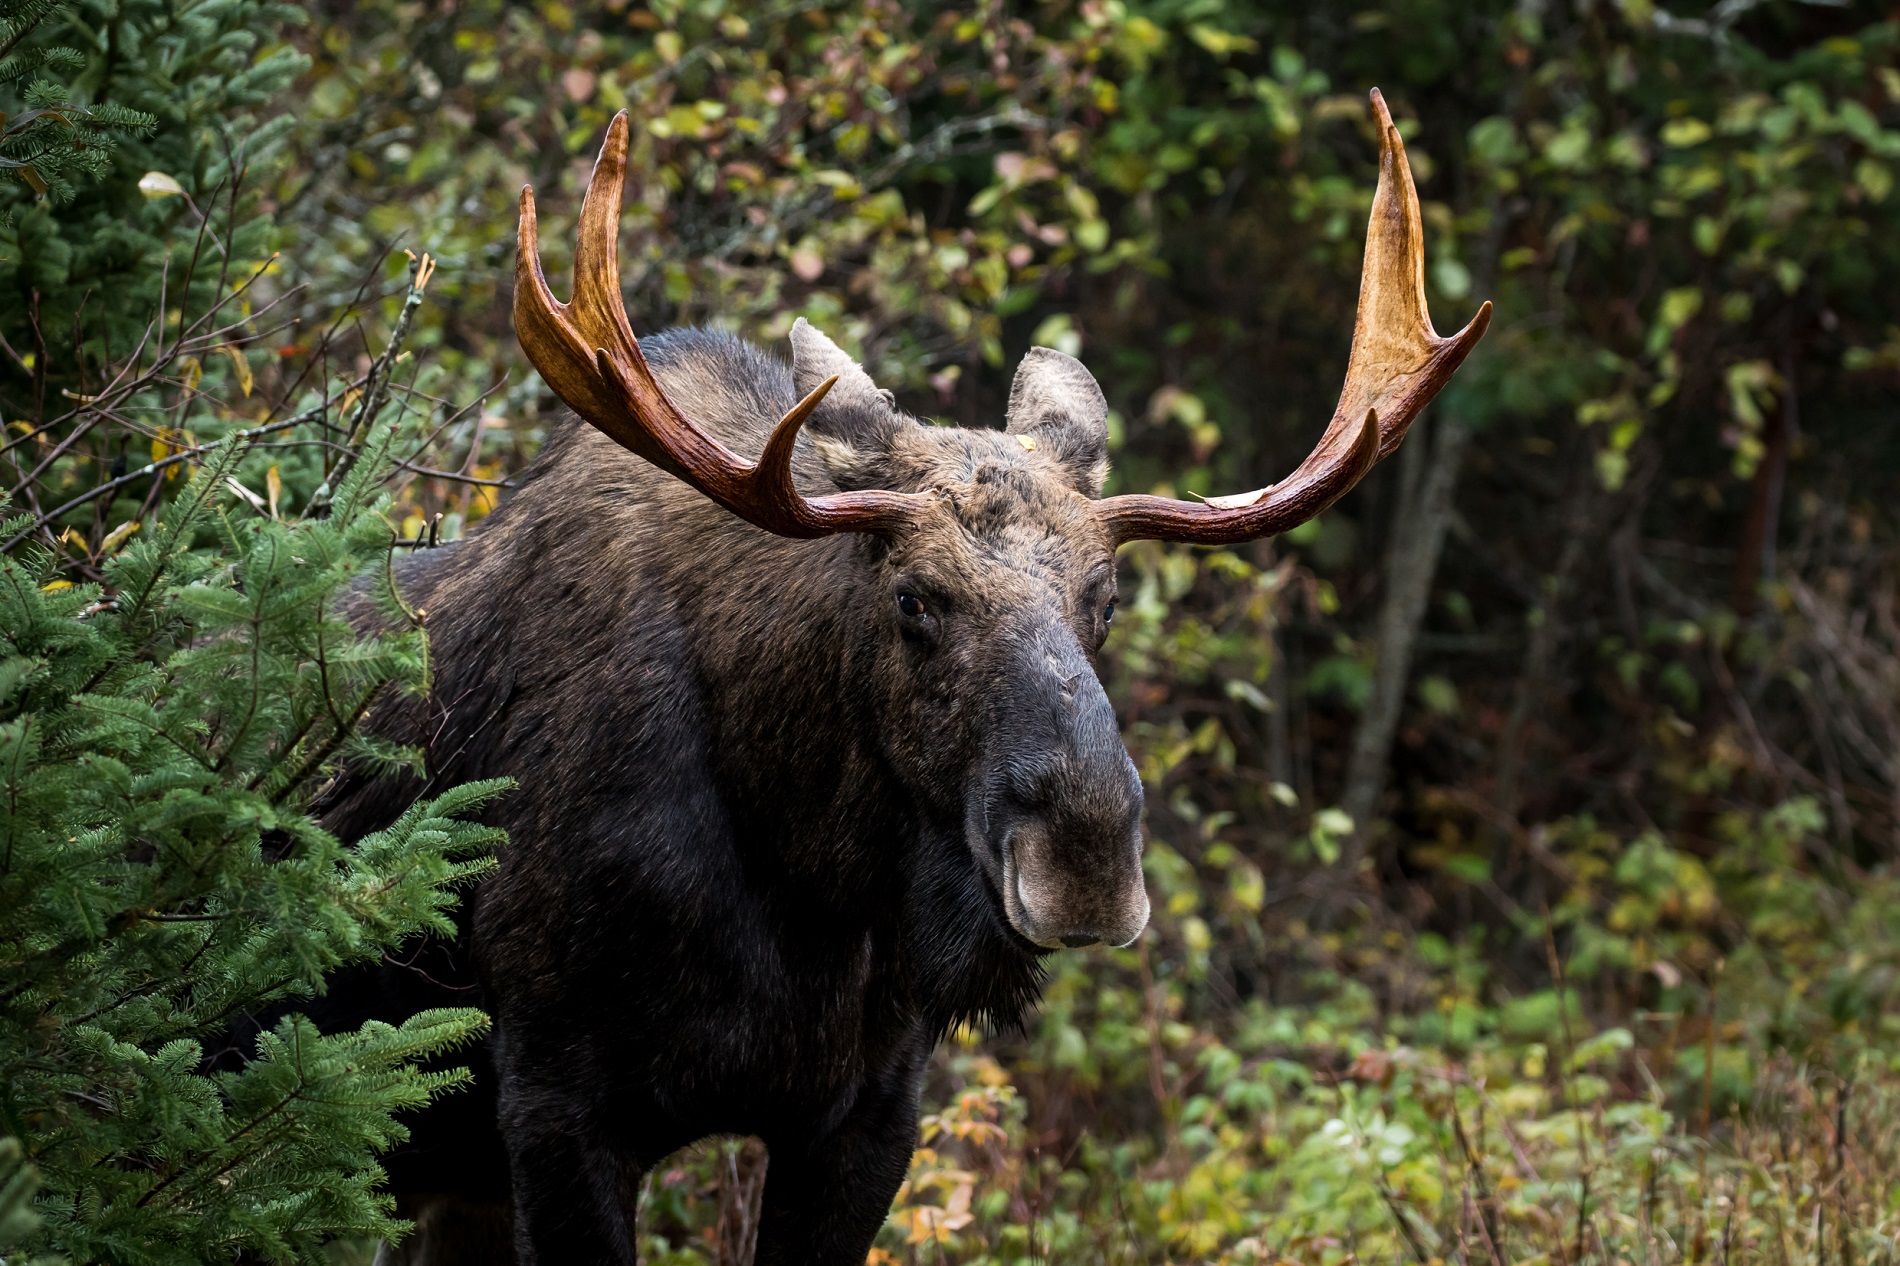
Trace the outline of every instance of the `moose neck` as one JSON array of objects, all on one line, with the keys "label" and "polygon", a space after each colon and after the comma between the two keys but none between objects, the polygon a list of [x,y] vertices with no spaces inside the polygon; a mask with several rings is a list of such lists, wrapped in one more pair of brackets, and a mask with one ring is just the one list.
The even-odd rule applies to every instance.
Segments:
[{"label": "moose neck", "polygon": [[[719,538],[719,566],[684,558],[672,558],[668,586],[687,626],[711,631],[692,648],[722,800],[739,837],[773,852],[791,877],[809,876],[840,895],[868,882],[896,856],[898,840],[915,830],[915,809],[882,758],[868,677],[875,572],[862,539],[848,536],[801,542],[775,537],[727,518],[707,528]],[[708,506],[701,514],[716,521],[724,512]]]}]

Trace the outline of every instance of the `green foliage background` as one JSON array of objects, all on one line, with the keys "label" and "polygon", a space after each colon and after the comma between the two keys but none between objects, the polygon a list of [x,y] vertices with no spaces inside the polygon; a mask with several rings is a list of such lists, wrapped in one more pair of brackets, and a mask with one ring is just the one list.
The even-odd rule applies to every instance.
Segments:
[{"label": "green foliage background", "polygon": [[[252,324],[178,348],[153,397],[194,419],[119,411],[40,470],[16,447],[16,503],[37,496],[51,566],[93,577],[172,493],[139,482],[48,516],[145,452],[190,466],[205,438],[326,408],[233,476],[262,499],[270,470],[301,506],[379,388],[407,418],[393,522],[405,539],[457,535],[492,507],[558,407],[518,358],[507,322],[516,191],[536,185],[553,276],[607,118],[629,109],[637,138],[622,268],[635,329],[716,319],[770,345],[802,314],[854,350],[917,413],[993,425],[1016,357],[1037,342],[1082,354],[1110,396],[1117,488],[1209,493],[1269,483],[1305,455],[1341,381],[1374,158],[1365,91],[1380,86],[1407,136],[1427,221],[1431,304],[1446,328],[1493,298],[1493,331],[1405,448],[1332,513],[1287,538],[1227,552],[1131,547],[1112,655],[1113,691],[1149,791],[1154,929],[1133,950],[1064,957],[1032,1033],[966,1036],[940,1060],[924,1147],[878,1251],[898,1261],[1862,1260],[1895,1255],[1894,872],[1900,789],[1894,512],[1900,28],[1873,4],[1372,0],[1328,6],[1241,0],[1065,0],[1039,5],[379,2],[242,18],[246,39],[190,37],[206,82],[246,65],[263,96],[233,95],[130,141],[96,188],[120,194],[82,230],[83,200],[20,201],[0,255],[0,402],[46,452],[83,423],[49,402],[106,393],[129,340],[72,293],[107,265],[66,240],[134,242],[128,329],[150,318],[155,241],[183,254],[201,219],[256,232],[223,258],[268,265],[242,298]],[[714,1260],[719,1157],[706,1151],[656,1176],[645,1195],[652,1260]],[[404,247],[440,263],[422,308],[358,299],[366,276],[393,280]],[[1369,783],[1350,757],[1388,697],[1396,709]],[[147,169],[192,195],[131,199]],[[381,356],[404,312],[411,363]]]}]

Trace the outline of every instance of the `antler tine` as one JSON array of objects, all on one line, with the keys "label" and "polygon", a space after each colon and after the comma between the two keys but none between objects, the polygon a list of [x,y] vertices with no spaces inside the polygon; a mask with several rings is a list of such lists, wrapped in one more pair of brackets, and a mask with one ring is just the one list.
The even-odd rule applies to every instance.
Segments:
[{"label": "antler tine", "polygon": [[583,419],[626,448],[681,479],[736,515],[780,536],[810,538],[843,531],[890,532],[911,521],[928,497],[874,489],[807,498],[796,490],[790,463],[799,430],[836,381],[835,376],[822,382],[778,421],[758,462],[747,462],[699,429],[677,409],[651,371],[626,316],[620,291],[617,241],[626,172],[629,124],[625,110],[612,120],[583,202],[576,252],[574,298],[568,305],[555,300],[545,278],[538,252],[538,227],[532,187],[522,189],[514,314],[518,341],[546,382]]},{"label": "antler tine", "polygon": [[1238,542],[1281,533],[1319,514],[1355,485],[1378,460],[1396,450],[1413,420],[1450,377],[1488,327],[1492,306],[1487,300],[1468,324],[1451,338],[1440,338],[1431,324],[1425,298],[1422,220],[1404,146],[1379,90],[1370,95],[1381,144],[1380,174],[1370,217],[1357,316],[1345,384],[1329,427],[1304,462],[1286,480],[1253,492],[1192,502],[1147,495],[1118,496],[1098,502],[1098,510],[1116,543],[1149,538],[1215,545]]}]

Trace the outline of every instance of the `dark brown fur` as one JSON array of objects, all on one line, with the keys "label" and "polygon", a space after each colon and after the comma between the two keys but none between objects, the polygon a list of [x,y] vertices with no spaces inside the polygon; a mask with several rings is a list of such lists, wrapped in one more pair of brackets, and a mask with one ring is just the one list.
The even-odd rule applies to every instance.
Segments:
[{"label": "dark brown fur", "polygon": [[[753,528],[583,425],[560,429],[511,501],[466,540],[404,560],[398,578],[409,604],[425,611],[436,671],[432,694],[392,705],[376,725],[426,749],[433,786],[507,773],[521,784],[494,815],[512,838],[470,914],[473,974],[449,946],[338,985],[332,1006],[377,1014],[481,996],[497,1021],[480,1090],[425,1114],[390,1171],[408,1209],[427,1191],[480,1200],[511,1191],[522,1263],[633,1262],[632,1199],[643,1171],[679,1146],[713,1133],[758,1134],[771,1152],[757,1258],[764,1263],[861,1263],[913,1148],[920,1075],[934,1041],[963,1018],[1011,1026],[1033,1002],[1049,946],[1133,937],[1147,916],[1139,865],[1140,788],[1093,670],[1115,586],[1112,548],[1090,505],[1103,477],[1100,399],[1068,381],[1080,366],[1047,353],[1029,363],[1019,435],[923,426],[892,411],[858,370],[811,420],[797,470],[809,492],[864,485],[936,494],[930,516],[901,538],[780,539]],[[794,400],[794,377],[780,362],[729,336],[684,330],[645,342],[660,382],[701,427],[745,454]],[[390,782],[346,782],[327,815],[346,836],[385,824],[418,789]],[[821,361],[837,350],[801,326],[799,356]],[[405,1260],[437,1262],[420,1230]]]}]

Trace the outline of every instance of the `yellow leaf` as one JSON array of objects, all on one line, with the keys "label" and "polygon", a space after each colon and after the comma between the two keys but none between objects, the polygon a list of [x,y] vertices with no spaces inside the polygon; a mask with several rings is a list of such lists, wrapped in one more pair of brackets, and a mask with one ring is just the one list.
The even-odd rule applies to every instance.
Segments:
[{"label": "yellow leaf", "polygon": [[[161,426],[155,433],[151,445],[151,460],[156,463],[195,447],[197,442],[192,432],[188,430],[181,431]],[[174,480],[185,467],[182,463],[172,465],[165,470],[165,478]]]},{"label": "yellow leaf", "polygon": [[41,592],[56,592],[62,590],[72,588],[72,582],[64,579],[49,582],[40,587]]},{"label": "yellow leaf", "polygon": [[140,529],[141,521],[134,519],[122,524],[110,532],[102,541],[98,553],[103,556],[115,551]]},{"label": "yellow leaf", "polygon": [[944,1220],[949,1229],[957,1229],[968,1221],[968,1211],[973,1197],[974,1187],[973,1182],[964,1182],[956,1186],[945,1205],[946,1212],[949,1216]]},{"label": "yellow leaf", "polygon": [[201,362],[196,357],[185,357],[180,362],[180,374],[183,387],[188,391],[195,390],[202,378],[203,370]]},{"label": "yellow leaf", "polygon": [[274,520],[280,516],[278,508],[281,489],[281,479],[278,466],[274,464],[267,470],[266,481],[266,488],[270,515]]},{"label": "yellow leaf", "polygon": [[233,364],[234,373],[243,396],[247,398],[251,395],[254,385],[254,377],[247,359],[242,350],[230,343],[225,343],[218,349],[229,356]]},{"label": "yellow leaf", "polygon": [[171,196],[182,196],[185,191],[176,179],[165,173],[153,169],[140,178],[138,186],[144,197],[153,199]]},{"label": "yellow leaf", "polygon": [[1693,118],[1680,118],[1670,121],[1661,128],[1660,135],[1665,144],[1679,148],[1693,147],[1709,139],[1713,131],[1705,121]]}]

